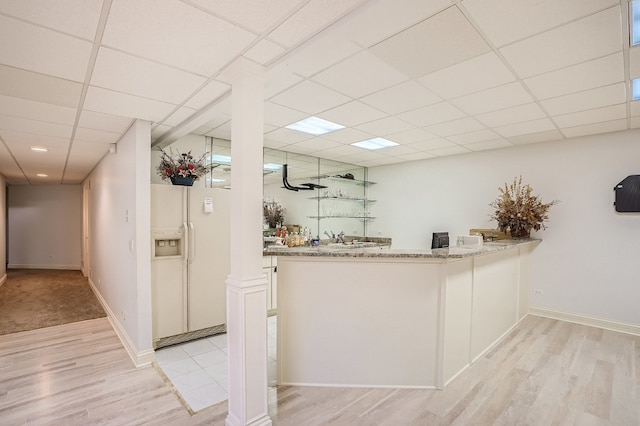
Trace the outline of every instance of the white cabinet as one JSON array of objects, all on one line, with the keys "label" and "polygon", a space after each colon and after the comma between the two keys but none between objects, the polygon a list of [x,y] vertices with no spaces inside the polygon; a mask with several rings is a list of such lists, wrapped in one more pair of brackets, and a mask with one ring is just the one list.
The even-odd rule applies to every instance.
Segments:
[{"label": "white cabinet", "polygon": [[277,256],[264,256],[263,259],[263,273],[267,280],[267,310],[269,314],[273,314],[277,308]]}]

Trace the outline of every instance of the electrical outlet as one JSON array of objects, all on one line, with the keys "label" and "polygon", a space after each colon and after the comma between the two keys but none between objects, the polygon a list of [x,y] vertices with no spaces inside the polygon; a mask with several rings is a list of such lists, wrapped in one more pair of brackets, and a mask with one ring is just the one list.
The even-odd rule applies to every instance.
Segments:
[{"label": "electrical outlet", "polygon": [[124,322],[125,320],[126,322],[126,315],[124,310],[121,311],[121,316]]}]

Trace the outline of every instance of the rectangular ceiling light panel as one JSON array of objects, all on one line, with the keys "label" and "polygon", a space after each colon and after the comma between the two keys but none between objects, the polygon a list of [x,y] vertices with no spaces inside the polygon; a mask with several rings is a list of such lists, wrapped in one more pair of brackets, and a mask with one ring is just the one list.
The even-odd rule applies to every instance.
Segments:
[{"label": "rectangular ceiling light panel", "polygon": [[285,128],[317,136],[321,135],[338,130],[343,129],[345,126],[335,123],[313,116],[289,125]]},{"label": "rectangular ceiling light panel", "polygon": [[351,144],[351,145],[355,146],[369,150],[375,150],[399,145],[396,143],[383,138],[378,137],[358,142]]}]

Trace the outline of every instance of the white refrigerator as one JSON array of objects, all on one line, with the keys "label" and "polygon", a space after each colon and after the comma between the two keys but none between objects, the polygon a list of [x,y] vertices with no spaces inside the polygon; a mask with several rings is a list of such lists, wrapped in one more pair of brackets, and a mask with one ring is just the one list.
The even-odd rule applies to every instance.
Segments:
[{"label": "white refrigerator", "polygon": [[152,257],[151,261],[153,334],[154,344],[160,339],[224,325],[226,321],[226,279],[230,270],[230,191],[223,189],[151,184],[151,195]]}]

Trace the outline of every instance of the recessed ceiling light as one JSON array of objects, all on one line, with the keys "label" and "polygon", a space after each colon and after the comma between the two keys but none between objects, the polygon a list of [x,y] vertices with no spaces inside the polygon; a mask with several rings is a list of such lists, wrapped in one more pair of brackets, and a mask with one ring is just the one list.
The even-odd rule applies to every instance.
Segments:
[{"label": "recessed ceiling light", "polygon": [[40,177],[48,177],[48,175],[43,173],[39,173],[35,176]]},{"label": "recessed ceiling light", "polygon": [[32,151],[39,152],[48,152],[48,149],[43,147],[37,147],[35,146],[30,148]]},{"label": "recessed ceiling light", "polygon": [[630,42],[632,46],[640,44],[640,1],[636,0],[630,1],[630,13],[631,17],[630,34],[631,38]]},{"label": "recessed ceiling light", "polygon": [[370,150],[375,150],[389,147],[399,145],[396,143],[383,138],[378,137],[354,143],[351,144],[351,145]]},{"label": "recessed ceiling light", "polygon": [[335,123],[313,116],[289,125],[286,128],[317,136],[338,130],[343,129],[345,126]]},{"label": "recessed ceiling light", "polygon": [[271,163],[265,163],[263,167],[265,169],[263,170],[268,170],[277,171],[281,169],[282,169],[283,166],[279,164]]}]

